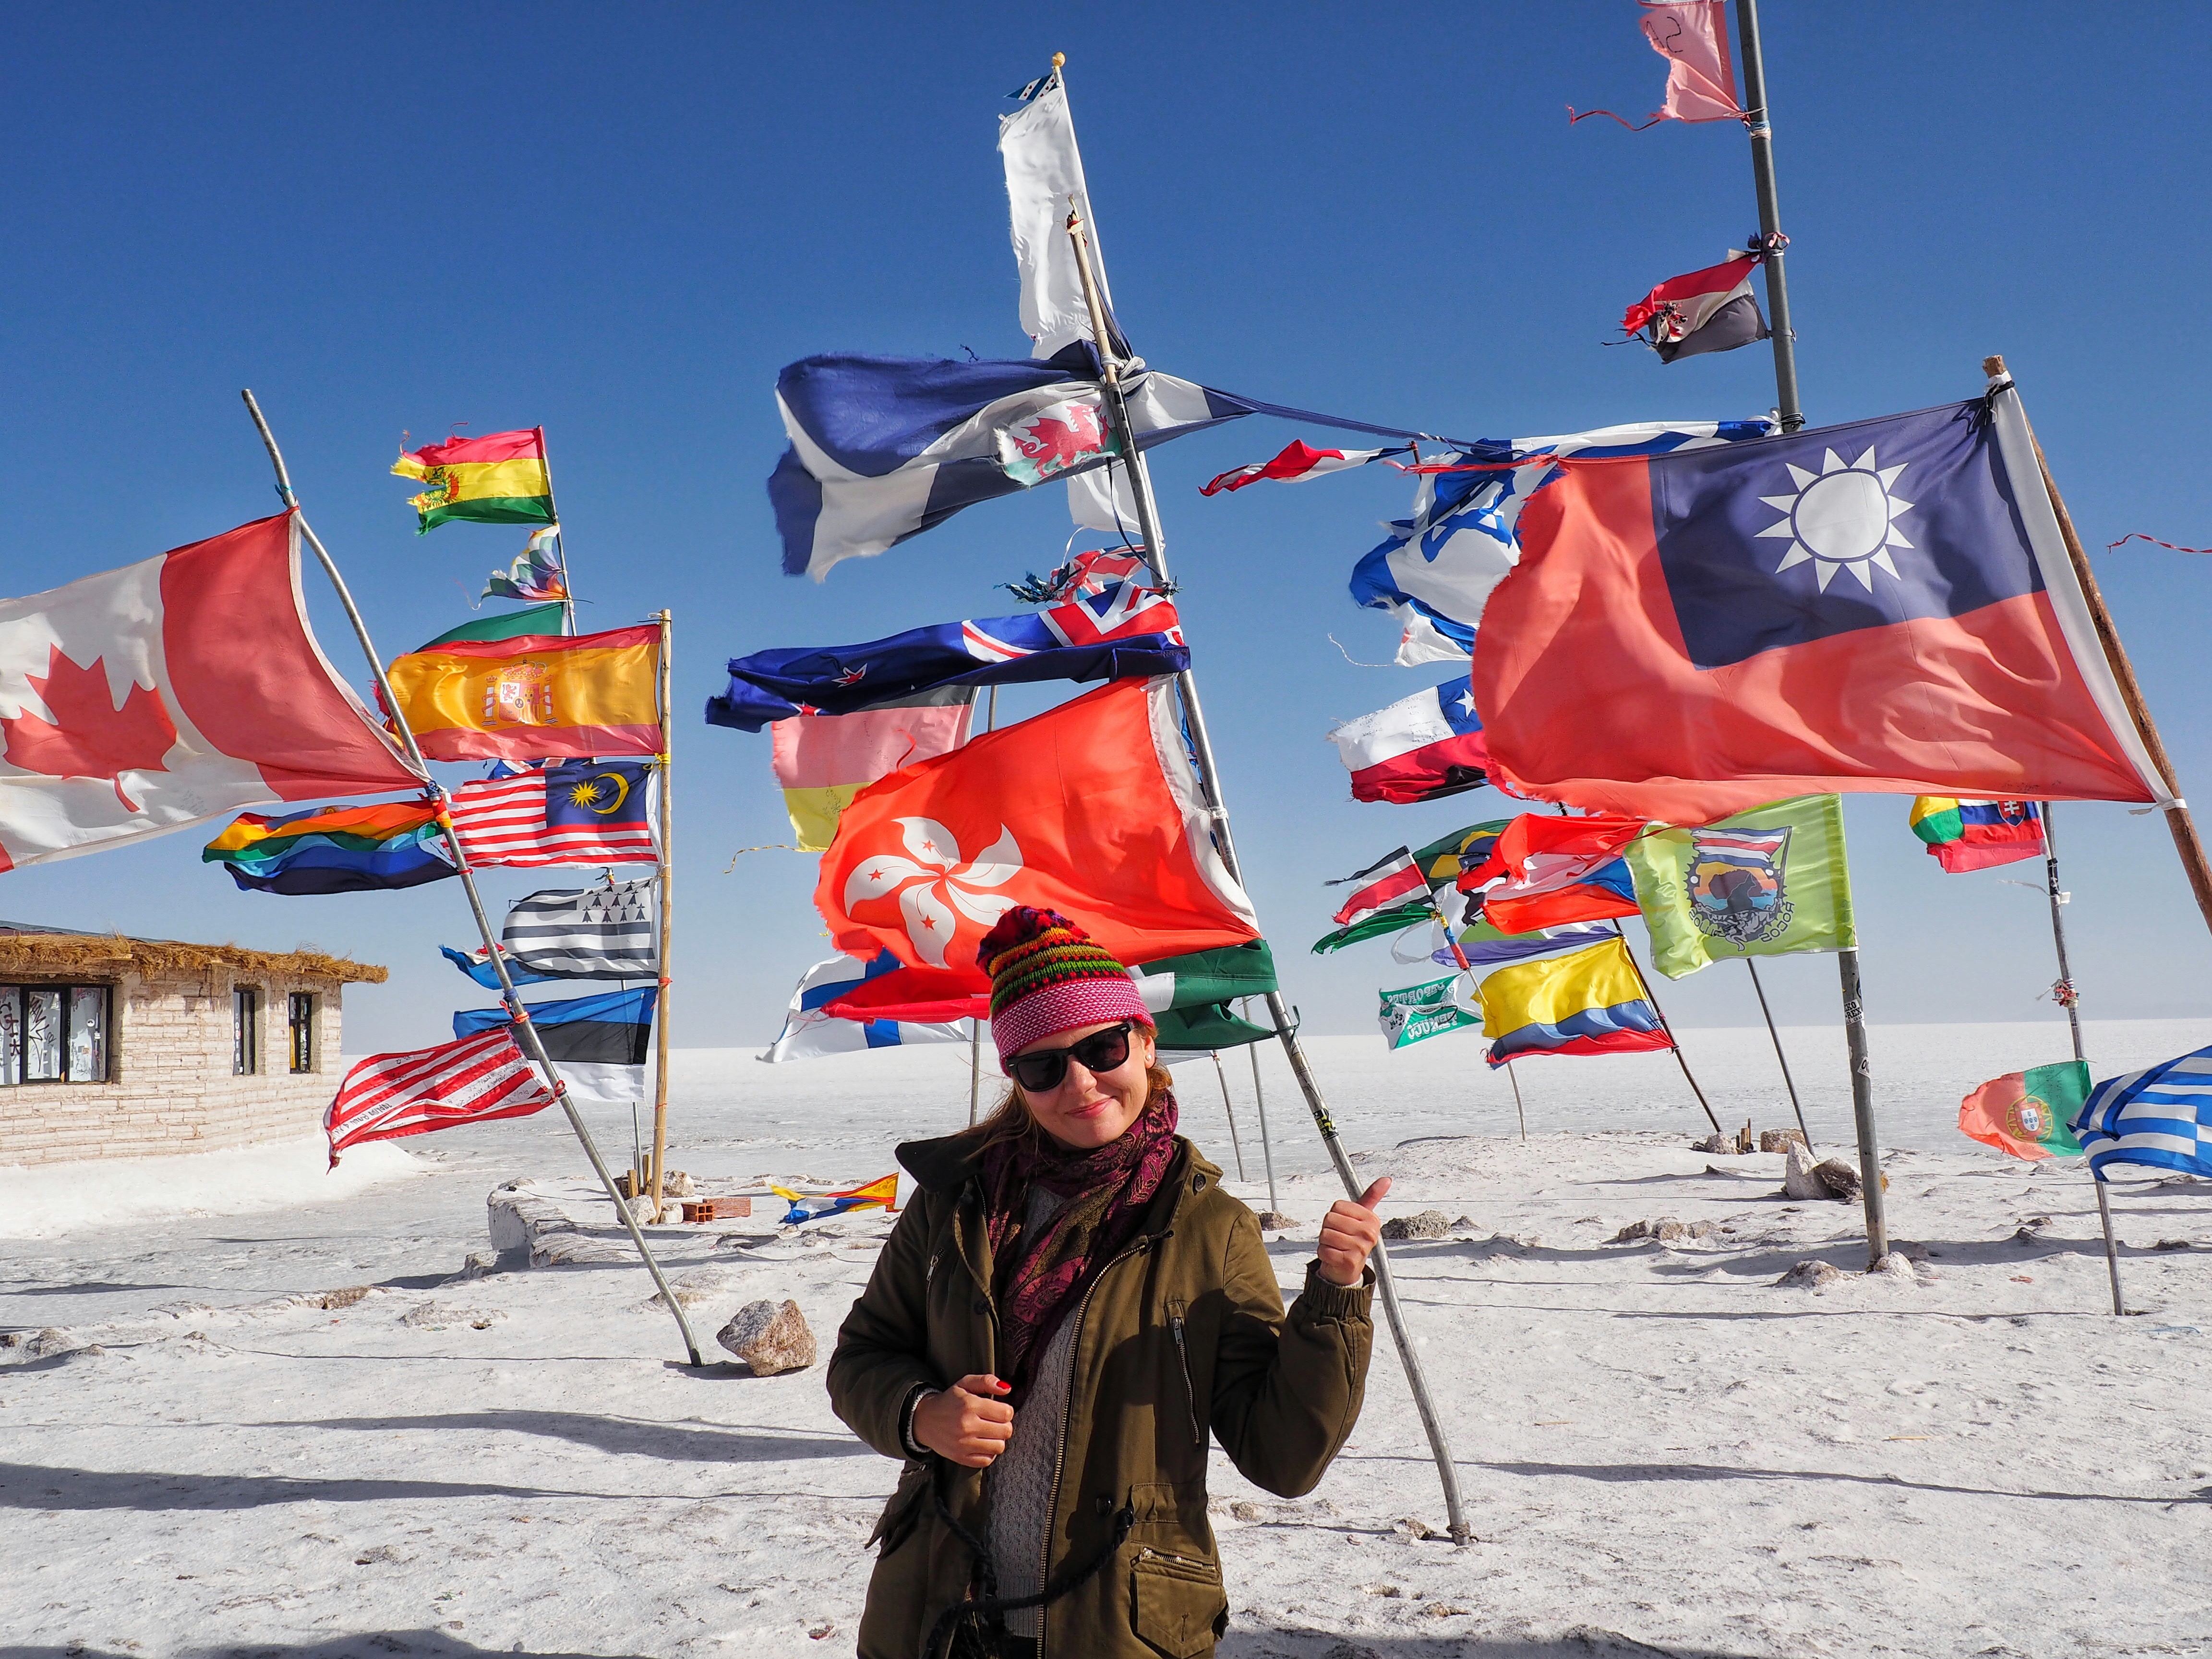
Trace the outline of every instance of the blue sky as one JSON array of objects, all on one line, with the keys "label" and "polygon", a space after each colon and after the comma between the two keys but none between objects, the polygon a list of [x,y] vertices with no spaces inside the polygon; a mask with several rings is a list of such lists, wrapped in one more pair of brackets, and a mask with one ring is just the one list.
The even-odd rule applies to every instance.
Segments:
[{"label": "blue sky", "polygon": [[[350,574],[387,657],[451,625],[521,532],[458,525],[419,539],[389,464],[401,441],[544,424],[587,627],[674,609],[679,706],[696,712],[727,656],[1012,609],[993,585],[1056,560],[1068,532],[1060,493],[989,505],[819,586],[781,577],[763,483],[782,444],[770,391],[781,364],[818,350],[1023,356],[994,125],[1006,94],[1062,49],[1122,321],[1153,365],[1261,398],[1468,436],[1557,432],[1633,419],[1756,415],[1773,401],[1764,349],[1675,364],[1597,343],[1654,281],[1711,262],[1755,228],[1746,141],[1734,127],[1566,125],[1565,106],[1654,108],[1662,76],[1625,0],[1539,7],[1395,6],[1386,12],[1146,4],[999,15],[923,8],[57,8],[13,19],[8,201],[5,592],[27,593],[206,536],[272,509],[267,471],[236,392],[253,386],[279,432],[308,513]],[[1972,396],[1984,353],[2005,353],[2095,561],[2184,780],[2212,798],[2202,644],[2212,560],[2106,543],[2130,530],[2212,545],[2200,193],[2212,14],[2185,5],[1864,8],[1770,3],[1765,22],[1802,380],[1815,425]],[[1418,808],[1353,805],[1326,730],[1439,677],[1352,665],[1389,657],[1391,625],[1343,597],[1349,567],[1411,493],[1395,473],[1200,500],[1196,484],[1300,433],[1254,419],[1158,451],[1155,468],[1189,632],[1254,895],[1310,1030],[1370,1030],[1375,987],[1408,980],[1379,943],[1322,961],[1303,954],[1334,907],[1322,881],[1509,806],[1491,792]],[[186,834],[6,877],[0,916],[275,948],[308,942],[391,966],[392,983],[349,999],[349,1048],[416,1046],[479,998],[435,954],[466,935],[459,887],[300,900],[235,892]],[[813,859],[735,849],[788,839],[762,738],[707,727],[688,711],[678,731],[678,1042],[719,1046],[763,1040],[800,969],[829,951],[810,904]],[[1945,878],[1906,832],[1902,799],[1848,803],[1870,1010],[1875,1020],[2052,1019],[2042,901],[1992,874]],[[2099,1015],[2200,1012],[2208,944],[2159,821],[2094,805],[2061,809],[2079,983]],[[1800,957],[1766,975],[1784,1019],[1835,1018],[1833,963]],[[1685,1024],[1755,1021],[1741,978],[1712,972],[1666,994]],[[336,606],[316,595],[318,629],[359,684]],[[1036,711],[1057,688],[1006,694],[1002,716]],[[487,884],[507,900],[544,883],[502,872]]]}]

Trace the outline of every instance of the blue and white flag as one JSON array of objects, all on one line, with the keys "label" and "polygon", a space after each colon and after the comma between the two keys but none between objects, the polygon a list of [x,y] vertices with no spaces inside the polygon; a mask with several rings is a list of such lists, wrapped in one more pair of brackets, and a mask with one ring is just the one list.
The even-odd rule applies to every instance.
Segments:
[{"label": "blue and white flag", "polygon": [[[841,559],[876,555],[973,504],[1091,471],[1117,459],[1118,445],[1104,422],[1096,351],[1081,341],[1042,361],[961,361],[824,355],[788,365],[778,378],[777,397],[791,444],[768,483],[789,574],[822,578]],[[1131,359],[1122,380],[1133,425],[1143,448],[1266,407],[1143,368]]]},{"label": "blue and white flag", "polygon": [[[550,1060],[575,1099],[600,1103],[626,1106],[644,1099],[652,1023],[657,1004],[658,987],[643,987],[555,1002],[528,1003],[524,1006]],[[511,1017],[504,1007],[457,1012],[453,1018],[457,1040],[496,1027],[512,1027]],[[531,1051],[517,1033],[517,1042],[526,1054]]]},{"label": "blue and white flag", "polygon": [[763,1062],[775,1063],[907,1044],[969,1040],[970,1032],[961,1022],[928,1024],[889,1020],[855,1021],[828,1015],[824,1006],[865,981],[894,970],[901,964],[890,952],[885,951],[869,963],[842,954],[811,967],[802,978],[789,1004],[785,1025],[769,1049],[756,1057]]},{"label": "blue and white flag", "polygon": [[1489,594],[1518,562],[1517,520],[1528,498],[1551,472],[1547,457],[1658,454],[1769,435],[1769,421],[1639,422],[1570,434],[1478,442],[1447,457],[1443,465],[1529,461],[1507,469],[1423,474],[1410,520],[1390,523],[1389,538],[1358,561],[1349,586],[1355,604],[1390,612],[1402,629],[1395,661],[1401,665],[1471,658],[1474,632]]},{"label": "blue and white flag", "polygon": [[2148,1069],[2096,1084],[2072,1127],[2073,1133],[2100,1179],[2108,1163],[2141,1164],[2212,1178],[2212,1046]]}]

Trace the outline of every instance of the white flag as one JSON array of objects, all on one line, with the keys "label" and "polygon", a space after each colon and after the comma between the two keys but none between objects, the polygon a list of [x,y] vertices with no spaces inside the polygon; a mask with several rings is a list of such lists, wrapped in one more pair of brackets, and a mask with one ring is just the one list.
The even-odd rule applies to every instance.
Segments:
[{"label": "white flag", "polygon": [[1002,118],[1000,143],[1011,204],[1012,237],[1021,278],[1020,317],[1023,330],[1033,339],[1033,357],[1048,358],[1072,343],[1094,338],[1076,258],[1065,226],[1072,204],[1080,214],[1090,244],[1094,273],[1111,324],[1111,299],[1064,85],[1055,71],[1042,91],[1021,109]]}]

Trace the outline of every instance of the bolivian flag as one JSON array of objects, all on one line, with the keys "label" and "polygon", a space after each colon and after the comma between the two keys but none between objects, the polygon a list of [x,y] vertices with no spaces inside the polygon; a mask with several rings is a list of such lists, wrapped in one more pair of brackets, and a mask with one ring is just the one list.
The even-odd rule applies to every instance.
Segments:
[{"label": "bolivian flag", "polygon": [[392,469],[394,475],[422,480],[428,488],[410,501],[419,513],[418,535],[447,521],[550,524],[556,522],[542,428],[453,440],[413,452],[403,452]]},{"label": "bolivian flag", "polygon": [[658,754],[663,742],[658,698],[659,628],[648,623],[584,636],[529,635],[503,640],[453,641],[401,656],[390,665],[389,678],[394,697],[427,757],[439,760],[574,758]]}]

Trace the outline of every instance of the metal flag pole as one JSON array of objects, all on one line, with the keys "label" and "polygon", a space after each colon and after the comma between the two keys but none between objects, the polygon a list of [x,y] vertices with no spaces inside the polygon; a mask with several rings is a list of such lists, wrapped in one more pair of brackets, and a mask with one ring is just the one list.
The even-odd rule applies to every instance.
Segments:
[{"label": "metal flag pole", "polygon": [[1505,1066],[1515,1098],[1520,1128],[1520,1139],[1524,1142],[1528,1139],[1527,1133],[1524,1107],[1511,1060],[1505,1061]]},{"label": "metal flag pole", "polygon": [[659,906],[658,950],[658,994],[655,1018],[656,1073],[650,1192],[656,1224],[664,1219],[665,1162],[670,1088],[670,1000],[672,934],[672,612],[665,609],[656,614],[660,633],[658,690],[661,719],[660,752],[655,762],[659,777],[659,857],[658,876]]},{"label": "metal flag pole", "polygon": [[1240,1182],[1247,1179],[1241,1149],[1241,1146],[1230,1093],[1219,1053],[1217,1048],[1211,1054],[1222,1094]]},{"label": "metal flag pole", "polygon": [[[981,1018],[974,1016],[971,1019],[970,1060],[971,1064],[971,1083],[969,1127],[974,1128],[979,1121],[981,1083],[980,1050],[981,1031]],[[994,729],[997,686],[994,684],[988,688],[984,730],[987,733]]]},{"label": "metal flag pole", "polygon": [[[1251,1065],[1271,1211],[1281,1213],[1272,1156],[1272,1145],[1265,1108],[1264,1089],[1262,1085],[1258,1042],[1246,1045]],[[1247,1023],[1250,1023],[1250,1000],[1249,997],[1242,1000],[1242,1013]]]},{"label": "metal flag pole", "polygon": [[[1472,966],[1442,908],[1436,902],[1431,889],[1430,908],[1443,932],[1460,971],[1472,975]],[[1511,1061],[1509,1058],[1504,1063],[1516,1102],[1521,1141],[1527,1140],[1525,1114],[1516,1076],[1513,1072]]]},{"label": "metal flag pole", "polygon": [[[1778,397],[1777,414],[1784,433],[1796,432],[1806,423],[1800,400],[1784,263],[1788,238],[1780,230],[1771,125],[1760,43],[1757,0],[1735,0],[1749,137],[1760,227]],[[1871,1265],[1888,1252],[1868,1038],[1857,950],[1852,945],[1838,951],[1839,981],[1851,1077],[1854,1118],[1860,1157],[1863,1200]]]},{"label": "metal flag pole", "polygon": [[545,442],[544,429],[541,426],[536,428],[548,481],[547,496],[549,510],[552,514],[556,565],[561,572],[564,627],[565,632],[571,636],[576,635],[575,605],[565,552],[565,534],[561,524],[552,485],[549,451]]},{"label": "metal flag pole", "polygon": [[1813,1148],[1809,1130],[1779,1036],[1753,957],[1747,955],[1741,958],[1750,975],[1793,1108],[1808,1152]]},{"label": "metal flag pole", "polygon": [[430,775],[410,726],[395,696],[362,617],[335,562],[300,510],[280,449],[250,388],[240,393],[272,462],[279,495],[334,587],[368,660],[390,720],[400,738],[412,767],[439,805],[439,826],[443,832],[519,1038],[550,1092],[557,1099],[680,1330],[692,1365],[704,1364],[683,1306],[671,1290],[637,1224],[549,1056],[514,984],[505,957],[493,933],[461,838],[450,819],[447,792]]},{"label": "metal flag pole", "polygon": [[[2043,832],[2045,843],[2046,885],[2059,978],[2053,992],[2069,1018],[2074,1057],[2078,1063],[2086,1060],[2078,1006],[2078,994],[2072,981],[2061,908],[2069,898],[2062,890],[2052,823],[2052,802],[2041,802]],[[2115,1316],[2124,1315],[2113,1225],[2104,1181],[2093,1164],[2089,1167],[2099,1208]]]},{"label": "metal flag pole", "polygon": [[[1109,426],[1124,459],[1145,549],[1155,573],[1164,584],[1170,580],[1161,528],[1146,462],[1128,414],[1120,379],[1121,362],[1114,351],[1080,212],[1072,210],[1066,221],[1102,367],[1102,402]],[[1452,1455],[1395,1295],[1386,1249],[1379,1241],[1370,1258],[1377,1291],[1444,1489],[1449,1534],[1460,1546],[1472,1543]],[[1288,1003],[1279,989],[1267,993],[1266,1000],[1278,1034],[1331,1160],[1349,1195],[1357,1200],[1364,1189],[1340,1141],[1335,1125],[1298,1042]],[[1194,674],[1187,668],[1176,676],[1188,730],[1218,852],[1231,878],[1243,884]]]}]

